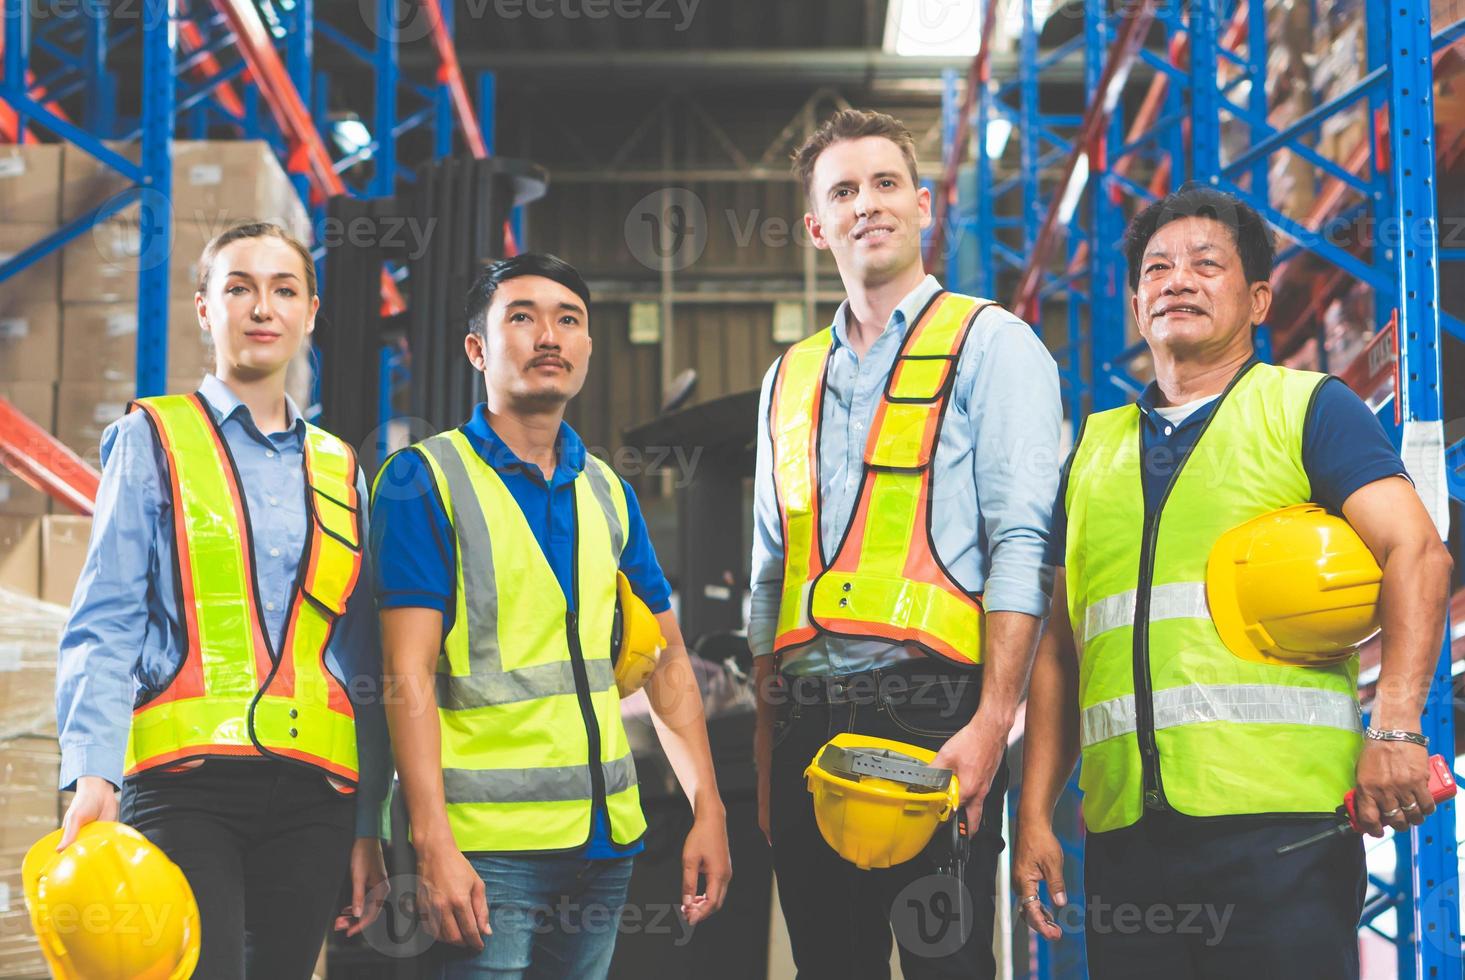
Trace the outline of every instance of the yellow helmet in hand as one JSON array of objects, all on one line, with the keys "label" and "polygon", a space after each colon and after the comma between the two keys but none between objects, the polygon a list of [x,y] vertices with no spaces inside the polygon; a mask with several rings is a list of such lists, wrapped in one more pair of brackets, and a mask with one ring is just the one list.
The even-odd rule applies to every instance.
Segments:
[{"label": "yellow helmet in hand", "polygon": [[56,980],[184,980],[191,976],[199,958],[200,926],[197,902],[181,869],[138,831],[119,823],[100,821],[84,825],[73,842],[59,853],[56,849],[63,832],[57,829],[32,845],[22,863],[22,882],[30,918],[43,954]]},{"label": "yellow helmet in hand", "polygon": [[936,753],[921,746],[845,731],[822,746],[805,772],[818,826],[826,842],[845,859],[862,869],[885,868],[911,860],[925,848],[937,829],[958,808],[960,801],[956,776],[951,770],[932,766]]}]

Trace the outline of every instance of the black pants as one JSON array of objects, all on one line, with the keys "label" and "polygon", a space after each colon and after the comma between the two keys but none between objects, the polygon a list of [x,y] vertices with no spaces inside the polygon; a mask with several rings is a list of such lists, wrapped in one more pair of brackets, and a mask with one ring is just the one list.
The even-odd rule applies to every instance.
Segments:
[{"label": "black pants", "polygon": [[309,980],[347,874],[354,837],[354,798],[334,791],[321,773],[292,763],[260,759],[208,759],[201,767],[175,774],[147,773],[124,781],[120,819],[140,831],[181,867],[194,893],[201,916],[201,956],[193,977],[199,980]]},{"label": "black pants", "polygon": [[792,677],[775,714],[770,819],[778,892],[800,980],[888,978],[893,928],[900,947],[901,972],[909,980],[943,977],[988,980],[996,974],[992,949],[997,859],[1002,848],[1001,825],[1007,778],[1006,761],[1000,766],[986,800],[980,827],[973,829],[962,894],[953,877],[936,872],[950,845],[943,824],[925,851],[912,860],[887,869],[858,870],[829,847],[819,831],[803,773],[821,745],[840,732],[853,731],[937,749],[972,718],[980,696],[980,673],[945,666],[932,659],[849,676],[845,692],[816,691]]},{"label": "black pants", "polygon": [[1242,818],[1200,819],[1153,811],[1132,827],[1087,836],[1085,849],[1086,939],[1090,976],[1098,980],[1356,980],[1360,975],[1357,928],[1367,887],[1362,839],[1351,833],[1278,857],[1276,847],[1300,840],[1333,824],[1332,820]]}]

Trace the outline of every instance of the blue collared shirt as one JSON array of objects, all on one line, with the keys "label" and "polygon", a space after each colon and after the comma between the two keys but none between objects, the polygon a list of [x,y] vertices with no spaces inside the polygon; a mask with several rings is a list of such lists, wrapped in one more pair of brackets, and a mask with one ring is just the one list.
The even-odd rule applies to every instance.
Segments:
[{"label": "blue collared shirt", "polygon": [[[452,628],[456,596],[456,536],[434,488],[431,472],[418,452],[395,453],[386,464],[373,492],[371,545],[377,571],[380,608],[410,607],[429,608],[444,613],[443,636]],[[586,447],[576,432],[563,421],[558,434],[558,464],[547,483],[539,466],[522,461],[491,427],[481,402],[461,429],[484,462],[493,468],[513,496],[563,591],[568,608],[574,609],[575,482],[586,462]],[[655,614],[669,610],[671,589],[659,565],[636,496],[623,479],[629,524],[619,564],[637,594]],[[596,808],[590,840],[579,856],[592,859],[607,859],[639,853],[643,844],[617,845],[611,840],[604,808]]]},{"label": "blue collared shirt", "polygon": [[[184,632],[174,574],[174,534],[172,504],[162,451],[143,411],[126,415],[106,428],[101,441],[102,471],[87,554],[60,647],[57,680],[57,714],[61,752],[60,787],[69,790],[81,776],[99,776],[120,787],[133,706],[137,698],[165,689],[183,660]],[[199,389],[219,425],[237,467],[250,519],[257,585],[272,649],[280,649],[307,529],[304,463],[305,422],[287,396],[288,428],[263,435],[248,409],[220,379],[209,374]],[[364,568],[326,650],[325,661],[335,676],[342,679],[355,705],[360,780],[357,792],[357,836],[385,836],[385,803],[392,773],[389,739],[380,700],[381,655],[368,555]],[[366,501],[364,481],[358,470],[358,493]]]},{"label": "blue collared shirt", "polygon": [[[980,314],[963,348],[933,463],[932,535],[937,556],[965,590],[982,593],[987,611],[1011,611],[1046,616],[1053,575],[1044,558],[1052,501],[1058,476],[1062,414],[1056,363],[1029,325],[999,306]],[[858,500],[867,435],[908,327],[942,287],[929,275],[896,307],[887,325],[863,358],[856,356],[847,339],[848,300],[835,315],[819,446],[820,534],[825,553],[832,558]],[[784,547],[772,471],[772,452],[767,420],[775,363],[764,379],[759,408],[749,642],[755,656],[772,654],[783,583]],[[918,655],[913,649],[877,640],[819,637],[786,666],[790,673],[839,674],[869,669]]]}]

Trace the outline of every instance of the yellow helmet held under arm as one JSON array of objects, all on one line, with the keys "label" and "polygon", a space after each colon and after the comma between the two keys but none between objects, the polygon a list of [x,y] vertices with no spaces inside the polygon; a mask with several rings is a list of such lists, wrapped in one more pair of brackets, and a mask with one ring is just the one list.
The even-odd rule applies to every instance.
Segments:
[{"label": "yellow helmet held under arm", "polygon": [[623,699],[643,687],[656,667],[660,654],[668,644],[657,620],[647,605],[633,591],[627,576],[617,571],[617,606],[612,638],[613,672],[619,694]]},{"label": "yellow helmet held under arm", "polygon": [[1382,571],[1366,545],[1346,521],[1313,504],[1300,504],[1269,512],[1228,530],[1215,541],[1207,565],[1207,596],[1211,617],[1223,642],[1232,653],[1246,660],[1289,666],[1325,666],[1348,659],[1358,645],[1378,631]]}]

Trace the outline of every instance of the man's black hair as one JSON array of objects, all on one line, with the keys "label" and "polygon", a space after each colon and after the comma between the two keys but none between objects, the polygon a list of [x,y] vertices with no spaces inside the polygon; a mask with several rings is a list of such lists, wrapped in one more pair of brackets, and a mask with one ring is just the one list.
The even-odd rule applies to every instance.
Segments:
[{"label": "man's black hair", "polygon": [[468,331],[483,335],[486,329],[486,313],[499,286],[505,281],[526,276],[540,276],[559,283],[574,292],[582,301],[588,314],[590,303],[590,290],[576,268],[552,254],[530,252],[495,261],[485,267],[469,289],[465,298],[465,312]]},{"label": "man's black hair", "polygon": [[1190,182],[1140,211],[1130,222],[1123,237],[1122,246],[1128,267],[1128,281],[1132,290],[1137,288],[1142,271],[1145,251],[1151,239],[1166,224],[1189,217],[1202,217],[1216,220],[1231,230],[1249,284],[1269,280],[1274,263],[1275,245],[1272,231],[1254,208],[1235,196],[1212,187]]}]

